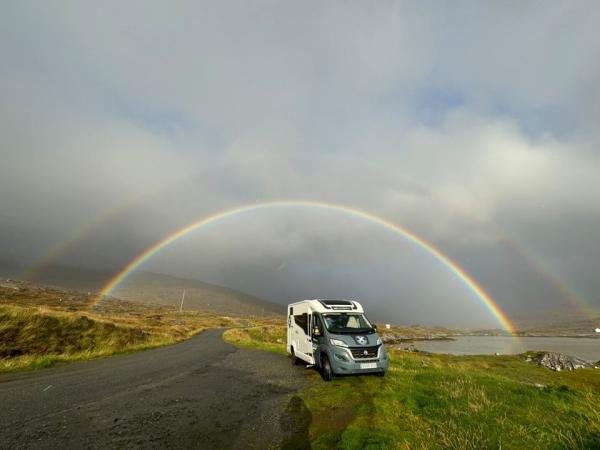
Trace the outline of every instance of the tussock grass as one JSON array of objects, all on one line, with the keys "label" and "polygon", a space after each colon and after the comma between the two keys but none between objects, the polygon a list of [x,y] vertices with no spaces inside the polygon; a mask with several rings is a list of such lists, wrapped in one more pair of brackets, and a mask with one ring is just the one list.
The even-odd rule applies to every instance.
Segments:
[{"label": "tussock grass", "polygon": [[52,355],[81,353],[95,351],[109,352],[115,349],[123,348],[129,345],[142,345],[153,341],[153,335],[139,328],[130,326],[118,326],[113,323],[95,320],[87,316],[38,310],[29,308],[9,307],[0,307],[0,357],[9,358],[23,355],[36,354]]},{"label": "tussock grass", "polygon": [[[183,332],[178,329],[163,332],[149,331],[133,324],[116,324],[108,318],[102,318],[75,313],[57,312],[49,309],[13,306],[0,306],[0,371],[9,371],[47,367],[59,362],[64,362],[108,356],[118,353],[135,351],[174,343],[181,339]],[[194,328],[194,332],[203,331],[201,327]]]},{"label": "tussock grass", "polygon": [[[571,372],[554,372],[527,362],[518,356],[457,356],[391,351],[390,369],[385,379],[367,375],[338,378],[330,383],[322,382],[316,372],[314,385],[300,394],[311,414],[310,436],[312,448],[375,449],[600,449],[600,370],[582,369]],[[247,347],[285,353],[285,325],[272,325],[225,332],[224,338],[230,342]]]},{"label": "tussock grass", "polygon": [[111,298],[96,302],[94,294],[66,290],[53,287],[42,287],[19,281],[7,280],[0,282],[0,372],[47,367],[55,363],[109,356],[117,353],[130,352],[175,343],[209,328],[238,327],[248,324],[248,318],[227,317],[208,312],[192,311],[179,312],[173,307],[140,304]]},{"label": "tussock grass", "polygon": [[[259,325],[272,325],[281,321],[281,317],[231,317],[204,311],[178,311],[172,306],[148,305],[109,298],[96,302],[93,294],[48,287],[41,287],[18,281],[8,280],[0,283],[0,372],[48,367],[56,363],[110,356],[118,353],[131,352],[176,343],[209,328],[255,327]],[[264,343],[275,338],[271,334],[264,338]],[[257,339],[261,336],[253,334],[252,339]]]}]

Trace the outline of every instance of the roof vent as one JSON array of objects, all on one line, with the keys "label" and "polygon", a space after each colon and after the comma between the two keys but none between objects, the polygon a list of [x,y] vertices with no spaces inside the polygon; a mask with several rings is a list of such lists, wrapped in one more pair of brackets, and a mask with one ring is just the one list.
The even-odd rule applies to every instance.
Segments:
[{"label": "roof vent", "polygon": [[351,301],[345,300],[318,300],[326,309],[339,310],[346,310],[346,311],[350,310],[357,309],[357,307],[355,303]]}]

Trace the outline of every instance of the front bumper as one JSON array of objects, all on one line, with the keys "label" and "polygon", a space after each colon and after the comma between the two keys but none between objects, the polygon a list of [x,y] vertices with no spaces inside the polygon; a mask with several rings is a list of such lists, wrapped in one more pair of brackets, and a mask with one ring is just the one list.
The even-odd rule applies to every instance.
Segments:
[{"label": "front bumper", "polygon": [[[354,358],[349,348],[337,347],[331,349],[330,361],[334,373],[341,375],[346,374],[377,373],[386,372],[389,366],[389,359],[385,348],[381,344],[376,358]],[[361,367],[361,364],[368,364],[375,367],[365,368]]]}]

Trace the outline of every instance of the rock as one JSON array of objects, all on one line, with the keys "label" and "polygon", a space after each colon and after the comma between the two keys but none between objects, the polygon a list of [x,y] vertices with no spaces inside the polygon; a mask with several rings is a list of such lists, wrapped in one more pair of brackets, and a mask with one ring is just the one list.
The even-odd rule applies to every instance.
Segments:
[{"label": "rock", "polygon": [[386,344],[391,344],[398,343],[401,341],[401,337],[395,333],[393,332],[382,332],[384,333],[380,333],[380,337],[383,343]]},{"label": "rock", "polygon": [[592,368],[596,365],[585,360],[560,353],[554,352],[540,352],[534,355],[527,355],[526,360],[527,361],[535,362],[542,366],[555,371],[570,370],[574,370],[582,368]]}]

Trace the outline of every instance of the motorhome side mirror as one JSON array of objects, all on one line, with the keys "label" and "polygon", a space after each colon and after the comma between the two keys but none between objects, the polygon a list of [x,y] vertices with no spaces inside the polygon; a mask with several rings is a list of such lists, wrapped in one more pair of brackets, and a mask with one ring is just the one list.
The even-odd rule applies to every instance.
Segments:
[{"label": "motorhome side mirror", "polygon": [[321,336],[321,332],[319,328],[317,327],[316,326],[313,330],[313,335],[316,336]]}]

